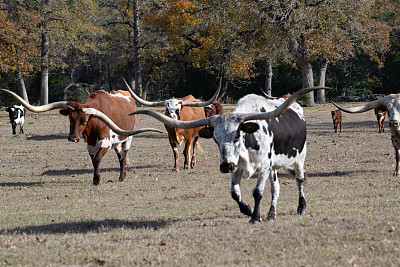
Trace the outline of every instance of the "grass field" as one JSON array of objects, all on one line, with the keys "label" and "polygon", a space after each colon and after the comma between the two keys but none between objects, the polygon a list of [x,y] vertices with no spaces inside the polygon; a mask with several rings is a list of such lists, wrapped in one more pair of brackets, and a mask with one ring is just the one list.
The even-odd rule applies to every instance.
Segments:
[{"label": "grass field", "polygon": [[[262,223],[256,226],[248,224],[249,218],[240,213],[236,203],[230,196],[230,175],[219,173],[219,152],[213,140],[201,139],[202,152],[198,154],[198,163],[195,169],[173,172],[173,157],[166,133],[146,133],[133,137],[126,182],[118,183],[119,165],[114,151],[109,151],[101,163],[102,181],[99,186],[92,186],[93,171],[89,155],[82,141],[76,144],[67,141],[69,126],[68,119],[54,111],[44,114],[27,113],[24,135],[12,135],[7,112],[0,111],[0,266],[130,266],[134,265],[189,266],[249,266],[400,266],[400,178],[392,176],[395,159],[388,126],[385,134],[379,135],[373,111],[361,114],[344,114],[342,135],[334,134],[330,113],[333,105],[319,105],[305,110],[308,130],[308,141],[306,165],[307,182],[305,188],[307,203],[307,215],[296,216],[298,196],[296,182],[284,173],[280,174],[281,192],[277,207],[277,220]],[[244,200],[252,204],[252,190],[256,180],[243,180],[242,191]],[[141,115],[137,127],[154,127],[164,130],[163,125],[154,119]],[[261,212],[265,218],[270,203],[269,182],[262,201]],[[227,111],[233,107],[225,106]]]}]

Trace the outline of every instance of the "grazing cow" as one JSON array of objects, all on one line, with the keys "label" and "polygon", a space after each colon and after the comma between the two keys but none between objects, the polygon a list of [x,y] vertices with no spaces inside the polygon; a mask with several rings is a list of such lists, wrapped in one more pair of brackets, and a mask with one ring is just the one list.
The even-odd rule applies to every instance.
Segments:
[{"label": "grazing cow", "polygon": [[[257,223],[261,221],[260,214],[260,201],[263,195],[266,181],[270,178],[271,185],[272,201],[267,220],[276,219],[276,206],[279,195],[280,188],[278,180],[275,174],[277,169],[284,168],[290,172],[296,178],[299,194],[297,214],[303,215],[306,211],[306,203],[303,188],[305,179],[304,172],[304,162],[306,154],[306,125],[300,105],[294,103],[296,99],[311,91],[325,88],[327,87],[314,87],[301,90],[286,100],[281,99],[271,100],[252,94],[246,96],[239,100],[233,114],[219,115],[192,121],[184,121],[176,120],[157,112],[150,110],[142,110],[134,112],[130,115],[147,114],[174,128],[185,129],[198,128],[204,126],[199,132],[200,136],[207,138],[213,137],[220,150],[220,171],[224,173],[231,173],[231,191],[232,197],[238,204],[241,212],[251,217],[250,223]],[[257,184],[253,191],[253,196],[255,201],[254,210],[243,201],[241,196],[240,185],[242,177],[249,178],[254,176],[258,178]],[[98,118],[98,114],[91,113]]]},{"label": "grazing cow", "polygon": [[211,104],[204,107],[205,116],[208,117],[210,117],[216,115],[222,115],[223,113],[223,108],[221,104],[217,101],[216,101]]},{"label": "grazing cow", "polygon": [[374,101],[370,102],[363,106],[349,108],[345,108],[340,106],[333,102],[332,102],[336,107],[345,112],[352,113],[360,113],[368,111],[374,109],[380,109],[387,110],[389,117],[389,125],[391,132],[391,138],[394,149],[395,149],[396,163],[395,172],[394,170],[393,176],[400,176],[400,94],[391,94],[384,97]]},{"label": "grazing cow", "polygon": [[[204,118],[205,115],[203,107],[208,105],[214,102],[218,95],[221,87],[221,83],[217,91],[209,101],[203,102],[195,98],[191,94],[182,98],[173,98],[168,100],[157,102],[150,102],[142,99],[134,93],[125,80],[124,80],[127,87],[134,99],[143,105],[150,106],[166,106],[165,115],[173,119],[181,121],[190,121]],[[178,160],[179,156],[179,152],[177,146],[181,144],[184,140],[185,144],[183,153],[185,158],[184,163],[184,169],[188,169],[189,167],[194,168],[196,164],[196,155],[195,153],[198,146],[199,137],[198,133],[201,127],[198,127],[190,129],[182,129],[171,127],[166,124],[164,125],[168,133],[169,142],[174,154],[174,170],[179,172],[179,164]],[[192,157],[189,156],[192,151]]]},{"label": "grazing cow", "polygon": [[[108,150],[114,148],[119,160],[120,166],[120,174],[119,181],[124,181],[126,178],[126,169],[125,169],[128,150],[130,147],[132,139],[132,135],[146,131],[151,131],[162,132],[156,129],[145,129],[133,130],[136,124],[137,116],[128,117],[128,113],[136,110],[136,105],[134,100],[129,96],[129,92],[119,90],[108,93],[102,90],[94,92],[87,97],[82,104],[72,101],[57,102],[41,106],[32,106],[14,93],[4,89],[0,89],[12,95],[20,101],[25,108],[33,112],[43,112],[55,109],[60,109],[60,114],[69,116],[70,124],[70,130],[68,140],[72,142],[78,142],[82,135],[88,151],[91,157],[94,170],[93,184],[97,185],[101,182],[100,167],[101,160]],[[94,108],[101,111],[109,117],[111,121],[107,121],[107,125],[100,120],[84,113],[84,108]],[[131,135],[121,135],[119,127],[126,129],[132,129],[132,131],[126,131]],[[112,124],[116,130],[114,131],[110,130],[108,124]]]},{"label": "grazing cow", "polygon": [[18,124],[20,127],[19,133],[22,134],[24,133],[23,128],[25,117],[25,115],[26,111],[24,107],[19,105],[15,105],[11,107],[7,107],[6,110],[9,114],[10,122],[12,126],[12,132],[15,136],[16,132],[16,128]]},{"label": "grazing cow", "polygon": [[374,112],[376,116],[378,122],[378,126],[379,128],[378,133],[380,134],[384,132],[384,122],[387,115],[387,110],[385,108],[379,107],[381,108],[374,108]]},{"label": "grazing cow", "polygon": [[337,110],[331,111],[331,115],[333,120],[333,124],[335,132],[336,133],[338,133],[338,129],[340,126],[340,134],[342,131],[342,114],[340,110],[339,109]]}]

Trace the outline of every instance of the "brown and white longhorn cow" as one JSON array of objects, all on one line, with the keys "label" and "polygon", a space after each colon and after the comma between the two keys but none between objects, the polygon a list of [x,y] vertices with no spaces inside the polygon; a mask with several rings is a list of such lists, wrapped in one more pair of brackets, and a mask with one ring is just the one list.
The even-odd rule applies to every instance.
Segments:
[{"label": "brown and white longhorn cow", "polygon": [[[128,90],[130,91],[133,98],[144,106],[166,106],[165,115],[173,119],[181,121],[190,121],[205,118],[204,106],[206,106],[214,102],[218,95],[221,87],[221,83],[216,93],[210,100],[203,102],[190,95],[180,98],[173,98],[168,100],[157,102],[150,102],[142,99],[134,93],[125,80],[124,80]],[[174,170],[179,171],[179,164],[178,160],[179,156],[178,145],[185,141],[185,145],[183,153],[185,158],[184,163],[184,169],[188,169],[189,167],[194,168],[196,164],[196,150],[199,144],[199,137],[198,132],[203,127],[198,127],[190,129],[181,129],[172,127],[165,124],[165,127],[168,133],[169,142],[174,154]],[[192,151],[192,156],[189,155]]]},{"label": "brown and white longhorn cow", "polygon": [[[128,116],[128,114],[136,110],[135,100],[131,98],[129,92],[120,90],[109,93],[101,90],[94,92],[87,97],[82,104],[72,101],[65,101],[52,103],[40,106],[32,106],[16,94],[5,89],[0,89],[10,94],[16,98],[25,108],[33,112],[43,112],[55,109],[60,109],[60,114],[69,116],[70,124],[70,132],[67,140],[77,143],[82,135],[88,151],[91,157],[94,170],[93,184],[97,185],[101,182],[100,167],[101,160],[108,150],[113,148],[117,154],[120,165],[120,174],[119,181],[124,181],[126,178],[126,162],[128,151],[130,147],[132,139],[132,135],[149,131],[161,132],[160,130],[148,128],[133,130],[137,120],[137,116]],[[106,124],[83,111],[89,108],[93,108],[98,110],[107,115],[110,119]],[[117,129],[113,132],[107,124]],[[133,129],[130,131],[124,131],[119,128],[128,129]]]},{"label": "brown and white longhorn cow", "polygon": [[400,176],[400,94],[391,94],[384,97],[374,101],[370,102],[363,106],[349,108],[345,108],[340,106],[333,102],[332,103],[341,110],[345,112],[352,113],[360,113],[368,111],[374,109],[380,109],[387,110],[389,117],[389,125],[391,132],[391,138],[394,149],[395,149],[396,163],[395,172],[394,170],[393,176]]}]

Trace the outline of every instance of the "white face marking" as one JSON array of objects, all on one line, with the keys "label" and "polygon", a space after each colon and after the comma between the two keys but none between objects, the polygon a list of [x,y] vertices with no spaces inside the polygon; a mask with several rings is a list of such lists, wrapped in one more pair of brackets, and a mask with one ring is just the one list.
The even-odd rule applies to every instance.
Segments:
[{"label": "white face marking", "polygon": [[177,99],[175,99],[165,100],[164,104],[166,107],[169,113],[170,117],[177,120],[178,119],[178,115],[177,114],[180,109],[181,111],[182,105],[182,101]]}]

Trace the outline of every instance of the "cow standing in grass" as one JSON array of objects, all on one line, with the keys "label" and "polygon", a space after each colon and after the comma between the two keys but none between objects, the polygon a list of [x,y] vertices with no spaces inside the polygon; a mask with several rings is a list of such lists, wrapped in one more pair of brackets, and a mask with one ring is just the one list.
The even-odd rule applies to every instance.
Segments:
[{"label": "cow standing in grass", "polygon": [[[136,95],[126,82],[125,83],[133,98],[144,106],[165,106],[165,115],[170,117],[172,119],[179,121],[190,121],[205,118],[204,106],[212,104],[218,96],[221,86],[221,81],[217,91],[211,99],[205,102],[200,101],[191,95],[186,96],[182,98],[174,98],[158,102],[150,102],[143,99]],[[196,155],[196,151],[199,144],[199,137],[198,133],[201,127],[196,127],[188,129],[183,129],[169,126],[165,123],[165,127],[168,133],[169,142],[174,154],[174,170],[179,172],[179,155],[178,146],[184,142],[185,146],[183,152],[185,158],[184,163],[184,169],[194,168],[197,162]]]},{"label": "cow standing in grass", "polygon": [[[101,182],[100,167],[100,163],[106,152],[113,148],[117,154],[120,165],[120,172],[119,181],[124,181],[126,178],[126,162],[128,151],[130,147],[132,139],[132,135],[147,131],[151,131],[162,132],[156,129],[145,129],[133,130],[136,124],[137,116],[128,116],[129,113],[136,110],[135,100],[131,98],[129,92],[120,90],[109,93],[101,90],[94,92],[87,97],[82,104],[72,101],[68,101],[57,102],[41,106],[32,106],[14,93],[4,89],[0,89],[15,97],[27,109],[33,112],[43,112],[55,109],[60,109],[61,114],[69,117],[70,125],[70,130],[68,140],[72,142],[79,142],[81,135],[85,142],[86,147],[91,157],[94,170],[93,184],[97,185]],[[110,130],[108,126],[100,120],[83,112],[88,108],[94,108],[106,114],[111,120],[106,123],[112,124],[115,131]],[[132,131],[123,132],[118,126]],[[122,136],[121,133],[128,133]]]},{"label": "cow standing in grass", "polygon": [[[174,128],[188,129],[207,126],[199,131],[200,136],[207,138],[213,137],[220,149],[220,171],[224,173],[231,173],[231,196],[238,204],[241,212],[251,217],[250,223],[257,223],[261,222],[260,213],[260,203],[264,190],[266,181],[270,178],[271,186],[272,200],[267,220],[276,219],[276,206],[280,190],[279,182],[273,171],[283,167],[296,178],[299,195],[297,214],[302,215],[306,213],[306,202],[303,189],[305,179],[304,170],[304,163],[306,155],[306,125],[300,105],[294,103],[296,99],[311,91],[326,87],[316,87],[301,90],[286,100],[281,99],[269,100],[264,97],[251,94],[244,97],[238,101],[236,108],[231,115],[218,115],[193,121],[179,121],[152,110],[141,110],[132,114],[147,114]],[[253,191],[254,203],[254,210],[242,200],[240,185],[242,178],[257,177],[257,184]],[[102,117],[99,113],[92,110],[91,114],[97,117]]]},{"label": "cow standing in grass", "polygon": [[16,133],[16,128],[18,124],[20,126],[19,133],[22,134],[24,133],[23,129],[23,125],[24,125],[26,111],[24,107],[19,105],[15,105],[11,107],[7,107],[6,110],[9,114],[10,121],[12,128],[12,132],[14,136]]}]

